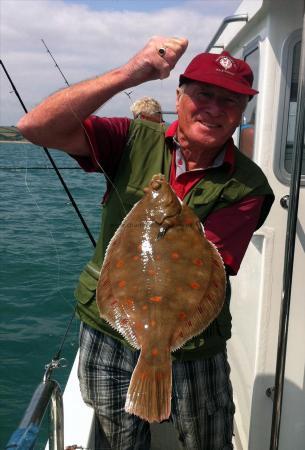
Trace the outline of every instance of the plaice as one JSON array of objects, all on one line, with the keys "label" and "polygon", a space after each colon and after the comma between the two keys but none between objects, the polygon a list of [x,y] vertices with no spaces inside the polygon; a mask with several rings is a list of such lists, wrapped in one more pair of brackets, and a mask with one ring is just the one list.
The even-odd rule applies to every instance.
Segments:
[{"label": "plaice", "polygon": [[194,336],[202,332],[218,315],[224,303],[226,278],[223,262],[215,246],[206,239],[199,219],[191,209],[180,201],[162,175],[154,175],[142,198],[127,215],[113,237],[107,249],[97,288],[97,302],[101,317],[124,336],[130,344],[141,351],[129,385],[125,406],[126,411],[136,415],[149,422],[165,420],[170,416],[172,381],[171,352],[177,349]]}]

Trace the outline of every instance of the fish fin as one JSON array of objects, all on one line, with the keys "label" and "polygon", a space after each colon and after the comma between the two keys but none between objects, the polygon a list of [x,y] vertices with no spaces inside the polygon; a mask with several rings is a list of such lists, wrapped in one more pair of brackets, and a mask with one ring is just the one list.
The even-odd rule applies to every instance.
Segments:
[{"label": "fish fin", "polygon": [[169,352],[166,356],[166,361],[163,362],[162,366],[155,366],[143,356],[141,351],[139,359],[132,375],[127,395],[125,406],[126,411],[139,417],[149,422],[160,422],[169,418],[171,411],[172,374],[171,360],[171,356]]},{"label": "fish fin", "polygon": [[210,243],[209,242],[212,255],[212,260],[214,263],[214,267],[211,274],[207,289],[203,294],[201,301],[177,328],[174,333],[172,340],[176,344],[170,346],[171,350],[174,351],[182,347],[189,339],[202,333],[220,313],[224,304],[226,288],[226,277],[225,270],[222,259],[219,254],[214,244]]},{"label": "fish fin", "polygon": [[130,319],[128,319],[128,313],[113,294],[112,286],[109,280],[109,263],[106,263],[102,272],[100,278],[97,288],[96,300],[99,311],[100,317],[106,321],[112,328],[123,336],[131,346],[137,349],[141,349],[136,336]]}]

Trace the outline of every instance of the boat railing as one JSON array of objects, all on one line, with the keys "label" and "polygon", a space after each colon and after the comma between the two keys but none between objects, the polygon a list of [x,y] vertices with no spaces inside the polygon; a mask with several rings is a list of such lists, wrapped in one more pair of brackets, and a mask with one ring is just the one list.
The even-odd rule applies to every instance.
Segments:
[{"label": "boat railing", "polygon": [[238,14],[240,15],[236,15],[225,17],[220,26],[205,50],[205,52],[209,52],[212,48],[224,48],[221,46],[216,46],[214,45],[217,41],[223,32],[224,30],[228,25],[229,24],[233,22],[243,22],[241,21],[247,22],[248,20],[248,15],[246,14]]},{"label": "boat railing", "polygon": [[[18,427],[14,432],[5,448],[7,450],[30,450],[34,448],[40,429],[41,423],[47,409],[50,405],[50,417],[49,446],[49,450],[62,450],[64,447],[64,425],[63,402],[61,389],[57,381],[50,379],[50,374],[51,370],[49,365],[42,381],[37,387],[34,393],[23,417]],[[59,362],[52,361],[53,364]]]}]

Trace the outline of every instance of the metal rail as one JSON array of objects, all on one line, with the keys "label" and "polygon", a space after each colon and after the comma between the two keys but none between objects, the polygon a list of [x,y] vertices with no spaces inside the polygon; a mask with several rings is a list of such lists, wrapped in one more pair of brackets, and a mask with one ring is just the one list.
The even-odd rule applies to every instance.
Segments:
[{"label": "metal rail", "polygon": [[[248,20],[248,15],[247,14],[243,14],[239,15],[236,15],[225,17],[221,24],[214,36],[208,45],[205,51],[205,52],[209,52],[214,46],[215,42],[217,42],[218,38],[220,37],[227,25],[233,22],[238,22],[242,21],[247,22]],[[216,47],[219,48],[219,46]]]},{"label": "metal rail", "polygon": [[7,450],[29,450],[33,449],[39,433],[41,423],[47,408],[50,402],[51,415],[50,413],[50,425],[51,425],[49,441],[49,450],[63,450],[64,446],[64,430],[63,407],[62,395],[61,390],[57,382],[53,380],[47,380],[40,383],[36,389],[33,395],[29,405],[18,427],[12,435],[8,443],[5,448]]},{"label": "metal rail", "polygon": [[283,286],[278,343],[274,395],[272,424],[270,444],[270,450],[277,450],[279,446],[279,442],[284,382],[288,331],[291,293],[293,271],[296,231],[298,210],[300,183],[301,179],[302,157],[304,147],[305,101],[305,12],[304,10],[303,21],[303,27],[299,76],[299,82],[297,100],[296,125],[296,138],[294,143],[292,169],[289,197],[285,252],[285,259],[283,277]]}]

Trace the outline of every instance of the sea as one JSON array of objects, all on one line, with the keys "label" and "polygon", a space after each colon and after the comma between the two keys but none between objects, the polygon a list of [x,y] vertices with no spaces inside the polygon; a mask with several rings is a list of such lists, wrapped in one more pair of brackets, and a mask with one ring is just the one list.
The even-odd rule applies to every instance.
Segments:
[{"label": "sea", "polygon": [[[1,195],[0,230],[1,247],[0,260],[0,276],[1,280],[0,301],[1,308],[0,325],[0,449],[5,448],[10,436],[17,428],[37,386],[43,379],[45,367],[52,359],[63,342],[61,356],[64,360],[61,368],[52,370],[52,378],[58,381],[62,389],[65,387],[78,346],[79,321],[74,317],[65,340],[63,338],[75,308],[74,291],[79,274],[93,252],[93,246],[43,149],[28,143],[1,142],[0,147],[0,191]],[[102,174],[89,174],[80,169],[74,159],[57,150],[49,150],[93,236],[97,239],[100,221],[101,202],[105,189],[105,180]],[[45,448],[48,432],[48,422],[46,414],[35,450]]]}]

